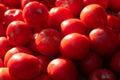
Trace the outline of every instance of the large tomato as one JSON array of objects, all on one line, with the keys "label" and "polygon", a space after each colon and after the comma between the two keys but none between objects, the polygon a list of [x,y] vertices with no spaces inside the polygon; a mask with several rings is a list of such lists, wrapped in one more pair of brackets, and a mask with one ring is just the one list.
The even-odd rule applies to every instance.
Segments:
[{"label": "large tomato", "polygon": [[73,33],[69,34],[63,37],[61,41],[60,46],[61,55],[70,59],[77,60],[81,60],[82,59],[88,54],[90,46],[89,41],[89,39],[84,35],[77,33]]},{"label": "large tomato", "polygon": [[53,78],[53,80],[78,80],[78,73],[76,68],[74,64],[73,65],[73,61],[72,63],[69,59],[60,57],[58,58],[56,58],[51,61],[48,65],[47,69],[48,75],[51,75],[49,76]]}]

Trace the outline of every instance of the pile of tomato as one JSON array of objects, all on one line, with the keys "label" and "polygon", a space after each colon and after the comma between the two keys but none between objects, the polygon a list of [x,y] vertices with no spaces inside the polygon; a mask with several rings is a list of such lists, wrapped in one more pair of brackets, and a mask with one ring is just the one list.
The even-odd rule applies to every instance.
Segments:
[{"label": "pile of tomato", "polygon": [[120,78],[120,0],[0,0],[0,80],[119,80]]}]

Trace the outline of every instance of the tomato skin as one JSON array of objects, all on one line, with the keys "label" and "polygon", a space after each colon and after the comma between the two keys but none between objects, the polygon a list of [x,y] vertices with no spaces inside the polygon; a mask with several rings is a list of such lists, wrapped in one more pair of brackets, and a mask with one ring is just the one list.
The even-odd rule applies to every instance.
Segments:
[{"label": "tomato skin", "polygon": [[72,13],[68,8],[62,7],[54,7],[49,10],[49,15],[50,15],[48,24],[50,28],[57,29],[55,30],[60,30],[60,26],[61,22],[67,19],[72,18],[73,18],[73,14]]},{"label": "tomato skin", "polygon": [[73,65],[73,61],[72,63],[69,59],[61,57],[59,57],[54,59],[48,64],[47,71],[49,76],[55,80],[78,80],[78,73],[76,68],[74,64]]},{"label": "tomato skin", "polygon": [[11,76],[7,67],[1,67],[0,70],[0,80],[13,80],[12,76]]},{"label": "tomato skin", "polygon": [[36,1],[31,1],[33,2],[29,2],[28,5],[27,3],[23,9],[23,17],[25,22],[29,25],[31,25],[31,27],[35,30],[40,29],[38,28],[43,28],[48,24],[48,20],[49,16],[48,10],[45,5]]},{"label": "tomato skin", "polygon": [[32,54],[32,51],[29,49],[25,47],[21,46],[16,46],[14,47],[13,47],[7,51],[4,57],[4,65],[7,66],[7,63],[12,56],[13,55],[17,53],[22,52],[30,54]]},{"label": "tomato skin", "polygon": [[36,57],[32,55],[25,53],[17,53],[15,54],[9,59],[7,67],[8,67],[9,71],[11,76],[16,78],[17,79],[22,79],[20,80],[25,79],[31,79],[35,77],[40,74],[42,69],[41,68],[41,64],[39,63],[39,59]]},{"label": "tomato skin", "polygon": [[115,75],[111,70],[102,68],[100,69],[99,69],[95,71],[90,74],[88,80],[116,80],[116,76]]},{"label": "tomato skin", "polygon": [[59,48],[61,37],[60,33],[56,30],[48,28],[47,29],[43,29],[36,37],[35,43],[36,43],[37,48],[40,53],[46,56],[51,56],[49,57],[56,56],[59,54]]},{"label": "tomato skin", "polygon": [[91,46],[91,49],[97,53],[98,54],[104,56],[109,56],[110,55],[117,49],[118,45],[118,37],[116,33],[112,30],[108,28],[104,28],[98,27],[100,28],[93,29],[89,34],[89,38]]},{"label": "tomato skin", "polygon": [[72,14],[73,12],[74,17],[79,17],[79,15],[83,7],[83,1],[81,0],[56,0],[55,5],[55,6],[60,7],[65,7],[71,10]]},{"label": "tomato skin", "polygon": [[2,58],[3,59],[7,51],[13,47],[9,42],[9,39],[8,41],[6,37],[0,37],[0,58]]},{"label": "tomato skin", "polygon": [[73,18],[69,18],[71,19],[64,20],[61,24],[61,32],[64,37],[66,35],[74,32],[79,33],[85,35],[87,34],[86,24],[85,24],[79,19]]},{"label": "tomato skin", "polygon": [[6,26],[8,26],[10,22],[14,21],[19,20],[23,21],[23,18],[22,13],[23,13],[22,9],[9,9],[5,11],[4,16],[4,21]]},{"label": "tomato skin", "polygon": [[77,33],[73,33],[69,34],[63,37],[61,41],[60,46],[61,55],[70,59],[77,60],[81,60],[82,59],[88,54],[90,46],[89,41],[87,37],[81,34]]},{"label": "tomato skin", "polygon": [[97,4],[101,5],[104,9],[107,9],[108,5],[108,1],[110,0],[83,0],[84,4],[84,6],[86,6],[90,4]]},{"label": "tomato skin", "polygon": [[42,75],[36,77],[34,80],[52,80],[50,76],[46,74],[42,74]]},{"label": "tomato skin", "polygon": [[21,46],[19,45],[24,45],[28,44],[32,37],[32,31],[31,27],[24,22],[22,21],[14,21],[10,23],[7,28],[6,33],[7,38],[11,44],[16,46],[18,45]]},{"label": "tomato skin", "polygon": [[91,73],[92,72],[96,70],[97,69],[99,69],[103,67],[103,62],[102,58],[95,53],[94,52],[90,52],[85,58],[78,62],[78,64],[80,71],[83,71],[81,72],[85,75],[90,75]]},{"label": "tomato skin", "polygon": [[101,27],[100,26],[102,27],[107,25],[107,15],[105,9],[101,6],[97,4],[90,4],[86,6],[85,6],[82,10],[80,14],[80,17],[81,21],[82,21],[87,25],[89,30],[91,30],[97,27]]}]

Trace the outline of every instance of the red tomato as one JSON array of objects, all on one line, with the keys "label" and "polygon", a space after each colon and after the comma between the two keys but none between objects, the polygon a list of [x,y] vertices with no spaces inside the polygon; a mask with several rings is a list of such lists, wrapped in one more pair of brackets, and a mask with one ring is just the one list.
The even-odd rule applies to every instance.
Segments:
[{"label": "red tomato", "polygon": [[110,0],[83,0],[84,4],[84,6],[86,6],[90,4],[97,4],[101,5],[104,9],[107,9],[108,5],[108,1]]},{"label": "red tomato", "polygon": [[6,33],[7,38],[11,44],[16,46],[17,45],[24,45],[29,44],[27,43],[31,40],[32,36],[32,31],[29,25],[28,25],[22,21],[14,21],[10,23],[7,28]]},{"label": "red tomato", "polygon": [[38,30],[37,29],[39,30],[39,28],[43,28],[48,24],[48,20],[49,16],[47,7],[43,4],[36,1],[31,1],[33,2],[29,2],[28,5],[27,3],[23,9],[23,16],[24,20],[27,24],[31,25],[34,30]]},{"label": "red tomato", "polygon": [[100,68],[102,69],[99,69],[95,71],[90,74],[88,80],[116,80],[116,77],[114,73],[110,70],[104,68]]},{"label": "red tomato", "polygon": [[86,6],[82,9],[82,10],[80,14],[80,18],[82,22],[83,20],[84,24],[85,22],[89,30],[91,30],[99,26],[106,26],[107,24],[107,15],[105,9],[101,6],[97,4],[90,4]]},{"label": "red tomato", "polygon": [[2,23],[0,23],[0,37],[5,36],[6,36],[6,29],[7,27]]},{"label": "red tomato", "polygon": [[58,55],[59,51],[59,46],[61,38],[61,37],[60,33],[56,30],[48,28],[47,29],[43,29],[36,37],[35,43],[36,43],[37,48],[40,53],[47,56],[52,56],[50,57]]},{"label": "red tomato", "polygon": [[82,59],[88,54],[89,50],[90,47],[88,38],[85,36],[81,34],[77,33],[73,33],[69,34],[62,38],[60,45],[60,49],[62,56],[75,60],[81,60]]},{"label": "red tomato", "polygon": [[4,16],[4,21],[6,26],[8,26],[9,23],[13,21],[19,20],[23,21],[22,10],[23,9],[9,9],[5,11]]},{"label": "red tomato", "polygon": [[0,80],[13,80],[13,78],[11,76],[7,67],[3,67],[1,68],[0,69]]},{"label": "red tomato", "polygon": [[34,80],[52,80],[50,76],[46,74],[42,74],[42,75],[36,77]]},{"label": "red tomato", "polygon": [[7,51],[4,57],[4,65],[7,66],[7,63],[11,57],[13,55],[17,53],[22,52],[30,54],[32,54],[32,51],[29,49],[25,47],[21,46],[16,46],[12,48]]},{"label": "red tomato", "polygon": [[18,79],[22,79],[20,80],[25,79],[31,79],[35,77],[40,74],[42,69],[41,70],[41,65],[38,58],[32,55],[24,53],[17,53],[15,54],[9,59],[7,67],[8,67],[9,71],[11,76],[17,78]]},{"label": "red tomato", "polygon": [[119,12],[120,10],[120,0],[109,0],[109,6],[108,6],[111,10],[115,12]]},{"label": "red tomato", "polygon": [[12,48],[12,46],[6,38],[7,37],[0,37],[0,58],[2,58],[3,59],[7,51]]},{"label": "red tomato", "polygon": [[118,51],[114,53],[110,61],[110,66],[112,70],[118,73],[119,76],[120,70],[120,62],[119,64],[120,60],[120,51]]},{"label": "red tomato", "polygon": [[117,49],[118,45],[118,37],[116,33],[112,30],[108,28],[97,28],[95,29],[94,29],[90,32],[89,37],[89,38],[91,45],[92,50],[96,52],[98,54],[105,56],[111,55],[113,51],[115,51]]},{"label": "red tomato", "polygon": [[72,64],[74,63],[69,60],[68,59],[59,57],[60,58],[56,58],[51,61],[48,65],[47,69],[48,75],[50,75],[51,78],[53,78],[53,80],[78,80],[78,73],[76,68],[74,64]]},{"label": "red tomato", "polygon": [[80,11],[82,10],[83,6],[83,0],[56,0],[55,5],[58,7],[65,7],[71,10],[71,11],[75,17],[79,17]]},{"label": "red tomato", "polygon": [[0,22],[1,24],[4,20],[4,12],[7,10],[6,5],[5,5],[0,2]]},{"label": "red tomato", "polygon": [[85,57],[85,58],[80,61],[79,60],[78,66],[80,70],[81,72],[82,70],[82,73],[86,75],[90,75],[91,73],[91,72],[95,71],[95,70],[103,67],[103,63],[102,58],[97,55],[95,54],[97,53],[91,52]]},{"label": "red tomato", "polygon": [[49,27],[59,30],[60,30],[60,26],[61,22],[67,19],[72,18],[73,18],[73,15],[71,11],[70,10],[70,9],[63,7],[54,7],[50,9],[49,14],[50,15],[49,22]]},{"label": "red tomato", "polygon": [[74,32],[79,33],[85,35],[87,34],[87,29],[85,24],[79,19],[73,18],[69,18],[71,19],[64,20],[61,24],[61,32],[64,37],[66,35]]},{"label": "red tomato", "polygon": [[119,33],[120,33],[120,20],[117,16],[110,14],[108,14],[107,17],[107,22],[108,28],[109,26],[112,30],[113,29],[114,32]]}]

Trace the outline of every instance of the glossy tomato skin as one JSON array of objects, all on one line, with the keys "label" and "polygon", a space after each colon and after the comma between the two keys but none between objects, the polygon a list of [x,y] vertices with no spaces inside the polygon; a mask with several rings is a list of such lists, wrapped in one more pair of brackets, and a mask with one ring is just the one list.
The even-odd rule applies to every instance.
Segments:
[{"label": "glossy tomato skin", "polygon": [[79,17],[79,15],[83,7],[83,1],[81,0],[56,0],[55,5],[55,6],[60,7],[65,7],[71,10],[72,14],[73,12],[74,17]]},{"label": "glossy tomato skin", "polygon": [[57,29],[55,30],[60,30],[60,26],[61,22],[67,19],[72,18],[73,18],[73,14],[72,13],[68,8],[62,7],[54,7],[49,10],[49,15],[50,15],[48,24],[50,28]]},{"label": "glossy tomato skin", "polygon": [[108,1],[110,0],[83,0],[84,4],[84,6],[86,6],[90,4],[97,4],[101,5],[104,9],[107,9],[108,5]]},{"label": "glossy tomato skin", "polygon": [[72,63],[69,59],[65,58],[59,57],[54,59],[48,64],[47,71],[49,76],[50,74],[50,77],[54,80],[78,80],[78,73],[76,68],[73,62]]},{"label": "glossy tomato skin", "polygon": [[94,52],[90,52],[85,58],[80,61],[79,61],[78,65],[81,72],[85,75],[90,75],[91,73],[92,72],[96,70],[97,69],[99,69],[103,67],[103,61],[101,57],[95,53]]},{"label": "glossy tomato skin", "polygon": [[118,45],[118,37],[116,33],[112,30],[109,28],[99,28],[101,27],[94,29],[89,33],[89,38],[91,46],[91,49],[97,53],[98,54],[104,56],[109,56],[110,55],[117,49]]},{"label": "glossy tomato skin", "polygon": [[32,54],[32,51],[29,49],[25,47],[21,46],[16,46],[14,47],[13,47],[7,51],[4,57],[4,65],[7,66],[7,63],[12,56],[13,55],[17,53],[22,52],[30,54]]},{"label": "glossy tomato skin", "polygon": [[40,74],[42,69],[41,68],[41,64],[39,63],[39,59],[36,57],[32,55],[25,53],[19,53],[15,54],[9,59],[7,67],[8,67],[9,71],[11,76],[19,80],[19,79],[23,80],[21,79],[31,79],[35,77]]},{"label": "glossy tomato skin", "polygon": [[7,67],[1,67],[0,70],[0,79],[3,80],[13,80],[12,76],[11,76]]},{"label": "glossy tomato skin", "polygon": [[60,33],[56,30],[54,29],[46,28],[48,29],[43,29],[36,37],[35,43],[36,43],[37,48],[40,53],[47,56],[52,56],[50,57],[54,56],[57,56],[59,53],[59,48],[61,37]]},{"label": "glossy tomato skin", "polygon": [[74,32],[79,33],[85,35],[87,34],[87,31],[86,24],[85,24],[79,19],[74,18],[70,18],[70,19],[65,20],[62,22],[60,28],[61,26],[61,32],[64,37],[66,35]]},{"label": "glossy tomato skin", "polygon": [[48,23],[49,13],[48,15],[48,10],[45,5],[36,1],[31,1],[33,2],[29,2],[28,5],[27,3],[23,9],[23,17],[25,22],[29,25],[31,25],[34,30],[38,30],[37,29],[39,30],[39,28],[44,28]]},{"label": "glossy tomato skin", "polygon": [[10,22],[17,20],[19,20],[23,21],[22,10],[23,9],[9,9],[5,11],[4,16],[4,21],[6,26],[8,26]]},{"label": "glossy tomato skin", "polygon": [[108,27],[110,27],[114,32],[119,33],[120,31],[120,26],[119,28],[120,24],[120,19],[116,16],[112,14],[107,14],[107,23]]},{"label": "glossy tomato skin", "polygon": [[105,9],[101,6],[97,4],[90,4],[86,6],[82,9],[82,10],[80,14],[80,18],[82,22],[83,21],[87,26],[89,30],[91,30],[97,27],[102,26],[106,26],[107,24],[107,15]]},{"label": "glossy tomato skin", "polygon": [[31,27],[24,22],[22,21],[14,21],[10,23],[7,28],[6,33],[7,38],[11,44],[16,46],[17,45],[24,45],[28,44],[32,37],[32,31]]},{"label": "glossy tomato skin", "polygon": [[3,59],[7,51],[13,47],[9,42],[9,39],[8,41],[6,37],[0,37],[0,58],[2,58]]},{"label": "glossy tomato skin", "polygon": [[90,74],[88,80],[116,80],[116,76],[115,75],[111,70],[102,68],[100,69],[99,69],[95,71]]},{"label": "glossy tomato skin", "polygon": [[61,55],[70,59],[77,60],[81,60],[82,59],[87,55],[89,51],[90,45],[88,38],[84,35],[77,33],[73,33],[69,34],[63,37],[61,41],[60,46]]},{"label": "glossy tomato skin", "polygon": [[109,0],[109,7],[108,5],[109,9],[110,9],[115,12],[119,12],[120,10],[120,0],[114,0],[116,1],[112,0]]}]

